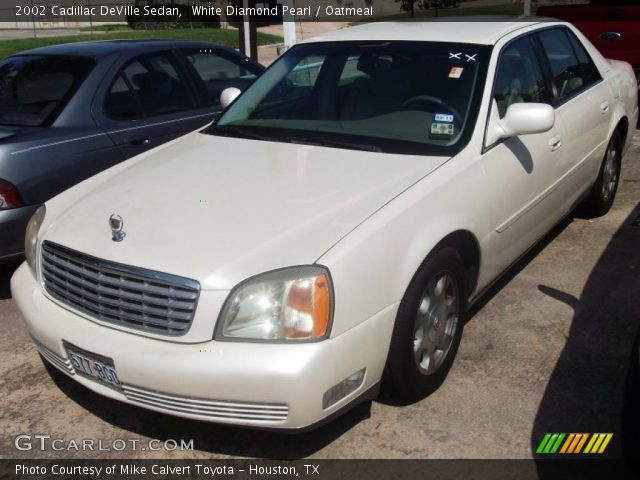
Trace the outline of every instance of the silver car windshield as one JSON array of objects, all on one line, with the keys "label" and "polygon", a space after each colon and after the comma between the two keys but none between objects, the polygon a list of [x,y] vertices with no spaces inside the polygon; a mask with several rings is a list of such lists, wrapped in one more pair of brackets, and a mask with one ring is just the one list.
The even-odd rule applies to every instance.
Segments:
[{"label": "silver car windshield", "polygon": [[272,65],[218,120],[208,132],[268,140],[293,142],[401,153],[432,154],[452,154],[466,142],[477,115],[477,106],[485,76],[490,47],[472,44],[428,42],[389,41],[385,42],[323,42],[298,45],[290,50]]}]

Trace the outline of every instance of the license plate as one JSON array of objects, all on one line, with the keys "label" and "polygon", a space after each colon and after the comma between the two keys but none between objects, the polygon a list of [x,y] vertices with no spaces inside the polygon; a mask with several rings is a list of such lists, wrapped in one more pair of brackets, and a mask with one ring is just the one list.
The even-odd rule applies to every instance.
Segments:
[{"label": "license plate", "polygon": [[68,357],[73,367],[78,374],[88,377],[110,387],[120,389],[120,384],[117,377],[113,359],[84,350],[65,342],[64,345],[66,349]]}]

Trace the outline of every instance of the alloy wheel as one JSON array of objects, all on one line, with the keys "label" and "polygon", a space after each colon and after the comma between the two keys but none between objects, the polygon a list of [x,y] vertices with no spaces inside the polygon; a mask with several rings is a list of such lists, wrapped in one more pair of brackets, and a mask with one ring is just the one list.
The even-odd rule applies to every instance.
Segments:
[{"label": "alloy wheel", "polygon": [[449,272],[442,272],[432,278],[422,295],[416,315],[414,328],[413,351],[415,362],[420,372],[425,375],[430,375],[436,372],[446,359],[449,352],[458,327],[459,317],[459,289],[454,275]]}]

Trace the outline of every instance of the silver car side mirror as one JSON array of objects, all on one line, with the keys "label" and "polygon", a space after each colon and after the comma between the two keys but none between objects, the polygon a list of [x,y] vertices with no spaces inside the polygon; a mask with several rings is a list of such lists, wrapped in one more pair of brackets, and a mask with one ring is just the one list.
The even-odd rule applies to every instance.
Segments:
[{"label": "silver car side mirror", "polygon": [[240,94],[241,90],[234,87],[230,87],[223,90],[220,96],[220,104],[223,109],[230,105]]}]

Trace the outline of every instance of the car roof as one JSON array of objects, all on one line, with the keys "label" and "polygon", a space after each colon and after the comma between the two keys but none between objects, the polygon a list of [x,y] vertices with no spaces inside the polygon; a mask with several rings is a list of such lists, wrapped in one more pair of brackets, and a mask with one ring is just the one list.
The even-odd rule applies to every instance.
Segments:
[{"label": "car roof", "polygon": [[304,42],[347,41],[382,41],[386,40],[401,41],[418,41],[451,42],[493,45],[502,38],[521,29],[550,21],[550,19],[536,17],[491,16],[467,16],[464,21],[452,21],[453,17],[439,19],[435,21],[421,22],[406,21],[370,23],[326,33],[312,38]]},{"label": "car roof", "polygon": [[36,48],[17,53],[14,55],[64,55],[83,56],[97,58],[105,56],[113,53],[127,51],[143,51],[165,47],[170,48],[174,46],[188,46],[212,48],[221,48],[226,50],[230,50],[229,48],[208,42],[184,40],[105,40],[101,41],[94,41],[67,43]]}]

